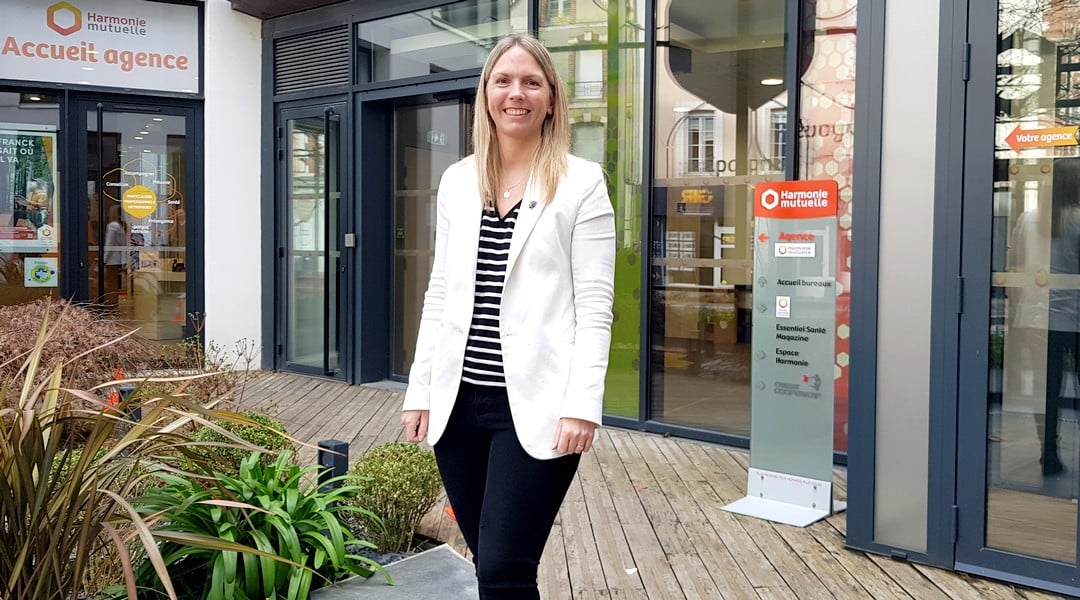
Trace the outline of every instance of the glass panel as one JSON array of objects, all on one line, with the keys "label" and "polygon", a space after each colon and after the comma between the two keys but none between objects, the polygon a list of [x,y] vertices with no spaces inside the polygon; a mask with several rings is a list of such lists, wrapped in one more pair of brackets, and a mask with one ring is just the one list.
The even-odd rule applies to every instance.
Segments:
[{"label": "glass panel", "polygon": [[57,164],[59,110],[57,97],[34,93],[0,92],[0,214],[0,305],[11,305],[27,302],[40,297],[58,295],[60,272],[60,204]]},{"label": "glass panel", "polygon": [[434,257],[436,222],[436,193],[440,178],[446,169],[471,151],[471,136],[463,125],[472,122],[472,107],[457,101],[448,101],[443,103],[398,108],[395,113],[394,165],[395,179],[394,206],[395,247],[394,260],[394,326],[393,374],[407,375],[413,360],[424,296],[430,277]]},{"label": "glass panel", "polygon": [[604,408],[605,414],[639,418],[639,367],[641,324],[641,246],[643,191],[642,184],[643,113],[637,108],[644,104],[644,19],[650,4],[643,0],[596,1],[574,0],[540,0],[540,38],[552,53],[555,65],[567,85],[574,154],[601,163],[605,171],[616,216],[617,251],[615,277],[614,320]]},{"label": "glass panel", "polygon": [[785,0],[770,0],[748,3],[731,0],[709,3],[692,0],[673,0],[658,12],[657,84],[656,93],[655,183],[652,222],[652,419],[746,436],[750,433],[750,357],[753,260],[753,184],[784,179],[782,162],[773,155],[773,111],[786,111],[788,95],[783,79],[785,68]]},{"label": "glass panel", "polygon": [[324,116],[289,119],[286,124],[288,145],[287,204],[291,226],[288,232],[287,323],[286,360],[291,364],[311,367],[332,375],[338,368],[337,328],[338,296],[337,276],[340,269],[340,250],[338,246],[337,221],[340,192],[338,177],[339,120],[330,118],[328,131]]},{"label": "glass panel", "polygon": [[187,195],[186,118],[181,116],[134,113],[103,112],[100,131],[97,110],[87,112],[87,164],[89,291],[91,298],[113,311],[121,321],[139,329],[138,335],[150,340],[177,341],[182,340],[188,316],[186,290],[186,199]]},{"label": "glass panel", "polygon": [[[750,411],[749,360],[752,293],[752,201],[754,184],[785,179],[789,87],[786,82],[785,1],[771,0],[750,4],[733,0],[709,4],[688,0],[661,1],[658,20],[654,209],[652,225],[652,419],[748,436]],[[799,72],[800,163],[795,170],[797,179],[837,179],[842,197],[838,316],[835,448],[846,451],[848,307],[855,42],[855,0],[804,1]]]},{"label": "glass panel", "polygon": [[[838,209],[839,233],[837,244],[837,286],[834,403],[834,449],[845,452],[849,446],[847,433],[849,386],[850,280],[853,162],[857,0],[804,0],[802,4],[801,61],[799,65],[799,108],[798,129],[799,159],[796,168],[796,179],[832,179],[838,182],[840,202]],[[771,130],[772,159],[782,161],[783,133],[787,127],[786,111],[774,109],[771,113]]]},{"label": "glass panel", "polygon": [[1077,127],[1080,123],[1080,104],[1072,84],[1080,53],[1080,2],[1071,0],[1032,3],[1002,2],[999,7],[996,146],[993,206],[992,277],[989,349],[988,450],[986,546],[1071,563],[1076,563],[1077,503],[1080,466],[1080,385],[1077,378],[1080,347],[1080,154],[1077,150]]},{"label": "glass panel", "polygon": [[357,80],[362,83],[384,81],[482,67],[490,49],[498,38],[510,33],[527,31],[527,2],[516,0],[464,0],[452,4],[359,24],[357,45]]}]

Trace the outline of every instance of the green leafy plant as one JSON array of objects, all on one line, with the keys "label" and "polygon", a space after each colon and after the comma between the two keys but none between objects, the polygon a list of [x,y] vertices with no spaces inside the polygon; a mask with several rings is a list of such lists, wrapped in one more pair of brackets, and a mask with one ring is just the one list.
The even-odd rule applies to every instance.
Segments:
[{"label": "green leafy plant", "polygon": [[[216,473],[216,479],[204,481],[163,472],[156,474],[165,484],[136,501],[139,513],[161,524],[153,533],[163,541],[159,553],[173,580],[194,583],[197,588],[180,590],[210,600],[284,598],[306,598],[311,589],[350,574],[368,577],[378,570],[390,579],[376,562],[350,552],[350,546],[375,547],[369,542],[352,538],[338,519],[337,512],[355,512],[374,519],[369,511],[340,502],[356,490],[349,486],[331,487],[313,482],[315,466],[302,468],[293,463],[287,450],[269,465],[263,465],[258,452],[253,452],[241,462],[238,476]],[[254,549],[258,552],[191,547],[191,538],[213,538]],[[152,564],[145,563],[139,567],[138,582],[144,587],[160,590],[162,585]]]},{"label": "green leafy plant", "polygon": [[[50,321],[51,312],[46,306],[32,351],[0,365],[0,396],[13,399],[13,406],[0,408],[0,597],[10,600],[67,599],[94,593],[86,584],[94,558],[108,554],[120,564],[126,596],[136,598],[132,551],[134,547],[146,556],[147,564],[159,575],[166,594],[177,597],[153,536],[153,519],[143,518],[128,501],[144,482],[146,465],[174,465],[179,458],[195,459],[188,449],[190,440],[181,433],[190,423],[229,418],[230,413],[213,409],[214,400],[199,404],[179,394],[112,405],[105,394],[113,382],[85,390],[62,388],[65,366],[78,364],[83,354],[51,359],[51,376],[40,377],[45,345],[75,317],[67,307],[55,314],[55,322]],[[91,354],[117,341],[111,340],[85,351]],[[23,361],[11,376],[10,361]],[[137,421],[129,417],[137,406],[142,416]],[[192,540],[196,543],[222,544],[214,540]],[[184,384],[175,380],[179,390]]]},{"label": "green leafy plant", "polygon": [[240,413],[252,423],[241,423],[223,420],[215,421],[212,426],[205,426],[196,430],[192,437],[197,442],[211,445],[199,447],[197,451],[203,458],[222,472],[234,476],[239,473],[239,465],[251,453],[247,448],[233,443],[232,439],[237,437],[253,446],[269,451],[261,455],[260,460],[265,466],[271,464],[279,452],[293,449],[293,445],[286,434],[286,429],[282,421],[254,411]]},{"label": "green leafy plant", "polygon": [[364,453],[347,474],[358,489],[358,494],[347,501],[352,505],[365,507],[378,516],[381,520],[359,518],[358,526],[383,552],[403,552],[411,550],[412,540],[424,515],[432,508],[442,492],[442,484],[434,455],[414,444],[392,443],[375,447]]}]

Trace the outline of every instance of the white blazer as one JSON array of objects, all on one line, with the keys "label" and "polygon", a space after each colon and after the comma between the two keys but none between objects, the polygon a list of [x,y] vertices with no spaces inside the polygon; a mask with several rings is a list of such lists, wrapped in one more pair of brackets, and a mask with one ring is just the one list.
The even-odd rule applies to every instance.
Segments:
[{"label": "white blazer", "polygon": [[[531,182],[527,185],[512,235],[500,311],[500,332],[507,392],[515,429],[523,448],[534,458],[549,459],[560,455],[552,448],[558,419],[568,416],[600,424],[611,333],[615,244],[614,215],[602,171],[598,164],[568,155],[568,170],[549,205]],[[474,159],[472,155],[446,169],[437,193],[437,221],[434,263],[426,295],[403,410],[429,410],[428,442],[436,444],[445,430],[460,386],[467,338],[473,314],[475,278],[482,207]]]}]

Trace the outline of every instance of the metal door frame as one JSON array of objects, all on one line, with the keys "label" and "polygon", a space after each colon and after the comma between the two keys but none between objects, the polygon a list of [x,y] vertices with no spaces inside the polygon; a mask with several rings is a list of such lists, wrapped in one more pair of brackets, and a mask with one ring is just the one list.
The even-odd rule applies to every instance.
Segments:
[{"label": "metal door frame", "polygon": [[960,296],[956,358],[957,369],[956,402],[957,410],[956,473],[957,539],[955,549],[955,569],[1074,595],[1080,594],[1080,548],[1077,553],[1077,565],[985,547],[988,448],[988,362],[991,289],[992,200],[993,196],[996,98],[996,61],[998,50],[998,5],[966,4],[970,75],[964,101],[962,200],[957,216],[962,235],[959,244]]},{"label": "metal door frame", "polygon": [[358,243],[365,251],[365,260],[357,262],[354,290],[357,298],[357,315],[351,337],[357,340],[356,356],[357,382],[379,381],[387,379],[403,382],[408,378],[393,373],[392,349],[394,320],[393,267],[394,238],[393,233],[393,201],[394,175],[393,169],[394,117],[396,108],[458,98],[462,103],[471,102],[479,80],[476,70],[458,78],[430,83],[357,92],[355,96],[356,115],[356,172]]},{"label": "metal door frame", "polygon": [[[276,264],[274,271],[275,282],[273,360],[274,368],[299,373],[348,381],[350,376],[351,353],[353,346],[349,335],[352,318],[351,272],[356,253],[352,247],[345,247],[345,233],[353,231],[349,226],[353,218],[353,202],[349,184],[353,170],[350,158],[351,134],[346,98],[338,97],[311,102],[279,105],[275,110],[274,138],[276,147],[275,174],[275,230],[274,253]],[[338,143],[338,184],[341,195],[339,200],[336,231],[323,231],[327,243],[331,237],[336,238],[340,255],[340,264],[331,266],[338,276],[336,297],[331,299],[326,287],[331,269],[328,263],[324,285],[324,325],[332,314],[336,315],[336,333],[338,357],[336,370],[329,368],[327,361],[329,352],[327,333],[324,326],[323,368],[313,367],[289,362],[286,358],[288,345],[288,280],[289,234],[290,230],[288,198],[289,168],[287,163],[289,147],[285,127],[288,120],[304,118],[317,118],[328,119],[332,116],[339,118]],[[326,243],[326,261],[331,258],[330,244]],[[329,194],[328,181],[324,181],[324,194]]]},{"label": "metal door frame", "polygon": [[[189,316],[185,320],[183,336],[189,338],[197,334],[190,315],[204,315],[204,208],[203,129],[202,112],[199,105],[167,98],[152,98],[74,93],[71,97],[71,106],[61,111],[62,123],[72,128],[73,133],[61,144],[66,150],[73,168],[70,175],[60,174],[60,179],[69,191],[63,197],[70,200],[60,213],[63,219],[61,241],[61,271],[76,275],[63,278],[62,294],[88,303],[98,300],[89,297],[88,220],[90,207],[85,205],[86,175],[89,171],[88,156],[85,150],[88,140],[89,112],[101,112],[177,116],[185,118],[185,134],[184,151],[188,161],[185,177],[187,195],[186,214],[186,310]],[[101,195],[100,178],[96,186]]]}]

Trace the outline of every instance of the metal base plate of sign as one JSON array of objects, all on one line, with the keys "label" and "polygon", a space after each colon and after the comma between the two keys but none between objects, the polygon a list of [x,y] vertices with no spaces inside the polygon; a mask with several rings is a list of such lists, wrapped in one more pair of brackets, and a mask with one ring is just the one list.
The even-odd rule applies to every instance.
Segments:
[{"label": "metal base plate of sign", "polygon": [[847,502],[832,502],[832,482],[808,479],[780,473],[751,468],[749,471],[747,496],[722,508],[727,511],[800,527],[804,527],[845,509]]}]

